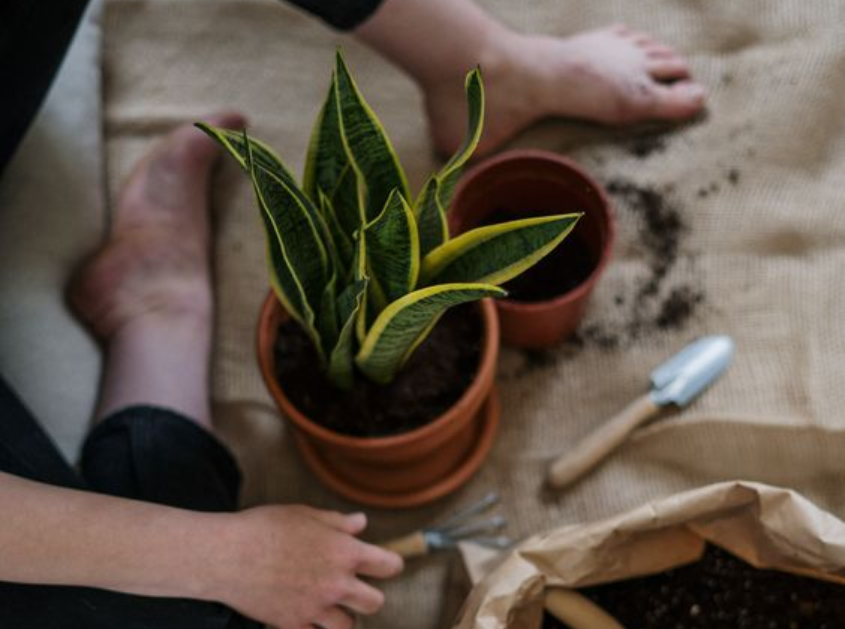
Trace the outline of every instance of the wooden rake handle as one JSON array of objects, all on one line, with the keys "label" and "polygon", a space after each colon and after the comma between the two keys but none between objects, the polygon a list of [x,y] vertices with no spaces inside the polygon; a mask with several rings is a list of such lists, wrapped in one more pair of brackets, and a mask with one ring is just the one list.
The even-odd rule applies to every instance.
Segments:
[{"label": "wooden rake handle", "polygon": [[406,559],[423,556],[428,554],[430,550],[424,534],[421,530],[408,535],[394,539],[379,545],[383,548],[398,554],[403,558]]},{"label": "wooden rake handle", "polygon": [[612,452],[624,442],[633,430],[655,416],[661,408],[647,395],[637,399],[574,447],[570,452],[562,455],[551,464],[547,477],[548,484],[554,488],[564,488],[590,471],[600,463]]}]

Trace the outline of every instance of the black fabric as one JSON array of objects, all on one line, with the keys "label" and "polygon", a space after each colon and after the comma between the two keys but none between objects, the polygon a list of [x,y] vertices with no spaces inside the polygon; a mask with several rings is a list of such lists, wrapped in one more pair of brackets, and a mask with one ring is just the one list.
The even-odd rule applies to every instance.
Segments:
[{"label": "black fabric", "polygon": [[58,2],[46,2],[42,0],[1,0],[0,5],[0,84],[3,96],[0,108],[0,176],[40,107],[69,46],[85,8],[88,0],[62,0]]},{"label": "black fabric", "polygon": [[[4,94],[0,108],[0,177],[39,109],[63,60],[87,4],[89,0],[62,0],[58,3],[41,0],[0,0],[0,85]],[[337,29],[349,30],[359,25],[375,12],[383,0],[347,0],[340,2],[325,0],[288,0]]]},{"label": "black fabric", "polygon": [[[241,475],[232,456],[211,434],[183,416],[164,409],[149,407],[131,407],[119,412],[100,423],[88,437],[83,448],[79,475],[63,458],[56,447],[5,382],[0,377],[0,470],[35,481],[202,511],[233,511],[236,507]],[[14,629],[260,629],[263,625],[247,619],[220,604],[200,601],[136,596],[96,589],[0,583],[0,627]]]},{"label": "black fabric", "polygon": [[377,10],[383,0],[348,0],[337,2],[333,2],[329,0],[289,0],[290,3],[298,6],[321,19],[336,29],[345,30],[350,30],[361,24]]}]

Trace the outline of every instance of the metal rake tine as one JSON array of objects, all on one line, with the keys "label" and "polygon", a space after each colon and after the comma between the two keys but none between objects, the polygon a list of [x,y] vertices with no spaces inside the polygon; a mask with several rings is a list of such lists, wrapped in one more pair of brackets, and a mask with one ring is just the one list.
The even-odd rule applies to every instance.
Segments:
[{"label": "metal rake tine", "polygon": [[472,542],[486,547],[504,550],[514,545],[516,541],[507,536],[483,536],[469,540]]},{"label": "metal rake tine", "polygon": [[452,529],[447,533],[450,537],[457,540],[469,538],[479,534],[490,533],[497,531],[505,527],[506,521],[504,517],[499,514],[488,519],[459,526]]},{"label": "metal rake tine", "polygon": [[495,492],[490,492],[479,500],[456,512],[445,521],[432,527],[435,530],[446,532],[470,518],[485,511],[499,502],[499,495]]}]

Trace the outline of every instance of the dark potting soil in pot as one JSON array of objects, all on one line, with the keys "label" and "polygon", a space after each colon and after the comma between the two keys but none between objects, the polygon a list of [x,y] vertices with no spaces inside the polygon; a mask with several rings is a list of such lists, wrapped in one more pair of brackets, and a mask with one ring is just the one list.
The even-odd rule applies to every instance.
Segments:
[{"label": "dark potting soil in pot", "polygon": [[[520,302],[539,302],[554,299],[572,290],[584,282],[596,267],[598,261],[585,242],[576,233],[572,233],[564,241],[542,260],[521,275],[506,283],[501,287],[508,291],[507,299]],[[492,225],[525,218],[525,215],[512,212],[505,209],[493,211],[484,221],[483,225]]]},{"label": "dark potting soil in pot", "polygon": [[274,351],[276,363],[276,377],[292,403],[313,421],[335,432],[358,437],[380,437],[407,432],[431,422],[455,403],[470,385],[479,367],[483,329],[476,305],[468,304],[448,310],[425,341],[419,346],[393,382],[387,385],[374,384],[358,374],[352,391],[343,391],[333,386],[322,373],[317,355],[310,340],[294,321],[288,320],[281,324]]},{"label": "dark potting soil in pot", "polygon": [[[840,629],[845,627],[845,586],[771,570],[759,570],[718,548],[709,546],[700,561],[656,575],[587,588],[580,591],[613,616],[627,629]],[[546,615],[543,629],[569,629],[552,617]]]}]

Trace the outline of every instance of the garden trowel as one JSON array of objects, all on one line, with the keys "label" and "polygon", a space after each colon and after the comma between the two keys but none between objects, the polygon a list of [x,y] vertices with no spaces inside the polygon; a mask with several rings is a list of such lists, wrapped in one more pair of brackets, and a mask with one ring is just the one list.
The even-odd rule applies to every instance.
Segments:
[{"label": "garden trowel", "polygon": [[567,453],[556,459],[549,468],[547,480],[549,485],[554,488],[566,487],[590,471],[600,463],[614,450],[623,443],[634,429],[658,415],[663,408],[670,406],[683,408],[706,389],[723,373],[730,363],[734,353],[734,344],[728,336],[706,336],[695,341],[652,372],[650,377],[652,388],[647,394],[636,400]]}]

